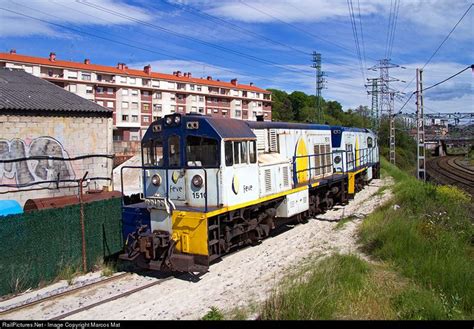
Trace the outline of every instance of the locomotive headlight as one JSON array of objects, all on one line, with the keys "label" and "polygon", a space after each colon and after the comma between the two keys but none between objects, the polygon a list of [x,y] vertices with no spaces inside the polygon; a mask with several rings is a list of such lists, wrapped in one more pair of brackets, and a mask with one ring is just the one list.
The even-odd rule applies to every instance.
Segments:
[{"label": "locomotive headlight", "polygon": [[178,115],[179,116],[175,116],[174,121],[175,124],[179,124],[181,119],[182,118]]},{"label": "locomotive headlight", "polygon": [[339,164],[341,161],[342,160],[340,156],[336,156],[334,159],[334,162],[337,164]]},{"label": "locomotive headlight", "polygon": [[192,184],[197,188],[201,187],[203,184],[203,178],[199,175],[195,175],[192,179]]},{"label": "locomotive headlight", "polygon": [[169,125],[172,123],[172,118],[171,117],[167,117],[166,120],[166,124]]},{"label": "locomotive headlight", "polygon": [[161,185],[161,178],[158,174],[154,174],[156,175],[153,175],[151,181],[153,185],[157,186],[157,187]]}]

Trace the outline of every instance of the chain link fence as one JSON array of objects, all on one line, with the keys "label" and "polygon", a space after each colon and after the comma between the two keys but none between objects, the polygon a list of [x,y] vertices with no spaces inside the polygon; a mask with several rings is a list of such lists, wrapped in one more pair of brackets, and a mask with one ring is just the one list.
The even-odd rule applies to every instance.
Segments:
[{"label": "chain link fence", "polygon": [[[26,290],[51,281],[58,277],[64,269],[81,271],[82,267],[82,241],[80,215],[80,204],[57,209],[49,209],[0,218],[0,240],[3,247],[0,253],[0,296]],[[85,238],[86,243],[87,269],[91,270],[94,265],[121,251],[123,244],[121,229],[121,202],[120,198],[93,202],[84,204]]]}]

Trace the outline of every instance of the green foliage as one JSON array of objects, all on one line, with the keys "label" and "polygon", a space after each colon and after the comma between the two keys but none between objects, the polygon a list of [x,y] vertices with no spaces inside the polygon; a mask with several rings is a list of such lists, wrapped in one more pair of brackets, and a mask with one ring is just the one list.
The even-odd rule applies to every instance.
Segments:
[{"label": "green foliage", "polygon": [[[7,251],[0,253],[0,295],[17,292],[30,288],[36,287],[41,283],[49,282],[55,279],[61,278],[71,281],[77,269],[82,269],[82,246],[79,204],[57,209],[50,209],[3,217],[0,221],[0,238],[5,245],[12,247]],[[122,247],[121,222],[121,208],[120,199],[112,199],[84,204],[87,264],[88,270],[92,269],[98,258],[105,258],[121,251]]]},{"label": "green foliage", "polygon": [[203,319],[201,320],[224,320],[224,316],[222,312],[216,307],[212,306],[214,307],[211,307],[209,312],[201,318]]},{"label": "green foliage", "polygon": [[443,301],[444,317],[462,318],[461,314],[472,318],[474,306],[474,267],[472,239],[474,235],[473,216],[469,197],[454,187],[440,187],[427,183],[420,182],[382,160],[382,165],[395,179],[397,183],[394,188],[395,197],[391,205],[397,204],[401,207],[396,210],[389,205],[368,217],[361,226],[360,237],[366,251],[380,259],[394,264],[402,273],[427,289],[438,292],[439,296],[446,296]]}]

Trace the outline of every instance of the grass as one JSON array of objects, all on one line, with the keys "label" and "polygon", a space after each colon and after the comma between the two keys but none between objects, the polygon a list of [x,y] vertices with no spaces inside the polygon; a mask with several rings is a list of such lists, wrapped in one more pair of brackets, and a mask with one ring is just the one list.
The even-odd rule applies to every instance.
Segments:
[{"label": "grass", "polygon": [[325,259],[319,263],[314,263],[313,268],[304,274],[287,277],[262,307],[261,318],[268,320],[320,320],[337,319],[341,320],[354,319],[372,320],[377,319],[444,319],[449,318],[447,309],[444,308],[443,301],[431,290],[421,287],[412,281],[402,276],[385,264],[371,264],[353,255],[342,255],[336,254]]},{"label": "grass", "polygon": [[357,216],[351,215],[346,217],[345,217],[338,221],[338,222],[334,228],[334,230],[338,230],[342,228],[347,223],[353,220],[358,218]]},{"label": "grass", "polygon": [[[449,186],[438,186],[418,181],[413,177],[382,160],[382,177],[392,176],[395,182],[393,188],[394,198],[366,218],[359,229],[359,241],[364,251],[378,261],[369,263],[353,255],[334,255],[290,275],[277,287],[270,297],[261,307],[261,319],[284,320],[309,319],[389,319],[412,320],[474,319],[474,227],[473,208],[470,197],[460,190]],[[394,204],[400,205],[395,209]]]},{"label": "grass", "polygon": [[[360,227],[360,240],[365,251],[380,260],[390,262],[395,269],[421,286],[434,292],[442,303],[447,318],[474,318],[474,249],[471,241],[474,235],[472,209],[469,196],[456,188],[447,186],[436,186],[418,181],[384,161],[383,165],[396,182],[394,189],[395,197],[391,203],[385,206],[367,218]],[[400,205],[399,209],[393,210],[392,204]]]},{"label": "grass", "polygon": [[65,264],[67,265],[62,266],[57,276],[56,280],[66,280],[70,286],[73,282],[74,278],[78,275],[79,275],[80,271],[79,269],[69,264]]}]

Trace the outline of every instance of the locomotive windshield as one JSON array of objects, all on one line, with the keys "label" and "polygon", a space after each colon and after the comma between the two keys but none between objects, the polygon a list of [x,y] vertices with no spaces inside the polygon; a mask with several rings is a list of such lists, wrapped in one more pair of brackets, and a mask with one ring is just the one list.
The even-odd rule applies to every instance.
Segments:
[{"label": "locomotive windshield", "polygon": [[148,142],[143,144],[142,148],[143,160],[143,165],[146,166],[162,166],[163,164],[163,146],[161,141],[157,140],[152,140]]},{"label": "locomotive windshield", "polygon": [[218,143],[216,139],[208,138],[197,136],[187,136],[186,141],[186,160],[189,166],[215,167],[219,167]]}]

